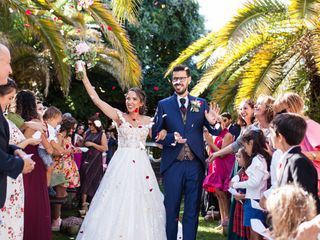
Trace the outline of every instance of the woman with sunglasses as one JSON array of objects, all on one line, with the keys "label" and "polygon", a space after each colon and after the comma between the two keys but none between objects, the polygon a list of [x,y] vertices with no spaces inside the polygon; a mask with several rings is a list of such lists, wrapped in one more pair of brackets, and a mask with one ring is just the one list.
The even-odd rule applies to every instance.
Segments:
[{"label": "woman with sunglasses", "polygon": [[[165,224],[165,210],[163,202],[163,196],[160,190],[148,156],[145,149],[146,139],[150,131],[152,121],[150,117],[144,115],[145,111],[146,97],[145,93],[139,88],[130,88],[125,96],[126,112],[122,112],[100,99],[88,79],[84,71],[83,82],[88,94],[99,109],[108,117],[114,121],[118,134],[118,148],[110,162],[98,189],[91,203],[76,240],[94,239],[99,240],[124,239],[129,240],[166,240]],[[159,133],[158,139],[161,139],[165,132]],[[83,160],[83,167],[86,163]],[[90,124],[95,121],[89,121]]]},{"label": "woman with sunglasses", "polygon": [[85,211],[80,213],[84,214],[87,212],[89,204],[87,201],[88,196],[92,198],[94,196],[103,176],[102,156],[104,152],[108,150],[106,134],[104,133],[102,125],[97,114],[89,118],[88,123],[88,129],[85,134],[84,141],[84,145],[90,149],[82,154],[82,158],[80,170],[81,182],[81,188],[82,210]]}]

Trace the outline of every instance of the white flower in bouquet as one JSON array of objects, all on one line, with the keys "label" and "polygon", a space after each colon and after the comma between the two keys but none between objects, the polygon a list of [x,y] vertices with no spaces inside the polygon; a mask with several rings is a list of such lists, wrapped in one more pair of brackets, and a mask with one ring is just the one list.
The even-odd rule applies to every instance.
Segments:
[{"label": "white flower in bouquet", "polygon": [[87,53],[90,49],[90,48],[87,44],[86,42],[80,42],[76,47],[76,51],[79,56],[84,53]]},{"label": "white flower in bouquet", "polygon": [[76,41],[71,41],[67,43],[66,52],[67,56],[64,60],[64,62],[66,62],[70,64],[76,71],[76,78],[81,81],[83,77],[84,67],[86,64],[87,68],[93,68],[96,64],[98,59],[97,58],[97,54],[94,50],[89,44],[84,41],[74,40]]},{"label": "white flower in bouquet", "polygon": [[83,8],[89,8],[94,2],[94,0],[78,0],[77,3],[77,8],[80,12],[82,9]]}]

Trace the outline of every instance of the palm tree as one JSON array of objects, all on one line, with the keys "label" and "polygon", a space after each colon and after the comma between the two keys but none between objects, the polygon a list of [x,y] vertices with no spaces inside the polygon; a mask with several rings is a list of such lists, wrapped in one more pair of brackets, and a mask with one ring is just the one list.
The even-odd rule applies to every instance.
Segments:
[{"label": "palm tree", "polygon": [[287,4],[279,0],[253,0],[244,4],[237,13],[220,31],[211,33],[193,43],[186,49],[179,56],[170,66],[166,74],[170,73],[174,66],[182,63],[191,57],[196,56],[197,66],[205,69],[205,73],[190,93],[198,96],[206,91],[207,96],[220,104],[223,109],[229,109],[235,106],[244,98],[255,98],[260,94],[275,95],[288,89],[297,91],[310,98],[310,102],[319,101],[320,87],[319,75],[320,71],[320,23],[319,18],[320,0],[292,0]]},{"label": "palm tree", "polygon": [[44,82],[47,90],[50,78],[58,80],[64,93],[68,93],[72,72],[69,65],[62,60],[66,58],[65,48],[66,42],[70,40],[79,39],[89,41],[100,55],[100,60],[97,67],[102,69],[114,75],[122,87],[135,86],[140,85],[141,71],[140,65],[134,49],[128,38],[127,34],[121,23],[124,21],[137,22],[135,17],[137,6],[141,0],[112,0],[110,4],[115,12],[109,10],[106,2],[99,0],[95,0],[92,5],[77,12],[78,0],[73,1],[61,0],[52,1],[32,0],[0,0],[0,37],[8,42],[12,51],[13,61],[13,66],[15,73],[15,78],[24,81],[30,81],[38,83]]}]

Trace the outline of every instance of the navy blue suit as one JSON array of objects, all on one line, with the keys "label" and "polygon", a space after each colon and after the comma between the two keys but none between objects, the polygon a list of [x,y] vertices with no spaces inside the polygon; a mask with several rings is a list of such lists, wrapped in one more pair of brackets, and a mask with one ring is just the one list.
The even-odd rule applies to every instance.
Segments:
[{"label": "navy blue suit", "polygon": [[20,173],[23,171],[24,161],[20,158],[13,155],[14,151],[19,148],[13,145],[9,145],[9,138],[10,136],[8,124],[6,120],[3,115],[1,108],[0,109],[0,208],[2,208],[5,202],[6,197],[7,181],[7,176],[13,178],[17,178]]},{"label": "navy blue suit", "polygon": [[[164,183],[165,199],[164,203],[166,208],[167,220],[166,228],[168,240],[177,240],[177,225],[179,218],[180,205],[183,192],[184,194],[183,236],[183,240],[195,240],[198,226],[198,218],[205,164],[205,149],[203,135],[203,128],[205,125],[211,134],[218,135],[220,131],[212,127],[206,119],[204,113],[208,108],[208,104],[204,99],[198,98],[188,95],[189,103],[187,109],[186,124],[184,124],[177,100],[177,94],[172,95],[172,96],[162,100],[158,103],[158,107],[154,119],[154,124],[152,130],[153,140],[162,129],[167,130],[167,135],[165,139],[160,142],[163,146],[162,156],[160,170],[163,176]],[[184,144],[174,144],[174,132],[178,132],[182,137],[187,139],[187,143],[195,157],[193,160],[176,160]],[[191,101],[200,101],[201,105],[198,111],[191,111]]]}]

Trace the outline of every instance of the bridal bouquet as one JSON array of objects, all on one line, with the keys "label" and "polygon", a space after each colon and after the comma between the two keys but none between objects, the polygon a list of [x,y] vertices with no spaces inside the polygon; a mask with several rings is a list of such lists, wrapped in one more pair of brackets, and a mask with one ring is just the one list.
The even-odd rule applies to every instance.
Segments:
[{"label": "bridal bouquet", "polygon": [[80,12],[83,8],[89,8],[94,2],[94,0],[77,0],[77,8]]},{"label": "bridal bouquet", "polygon": [[83,76],[84,69],[83,66],[86,65],[88,69],[89,69],[95,66],[97,62],[97,53],[84,41],[75,40],[67,43],[66,50],[67,57],[63,61],[66,62],[70,64],[76,71],[76,79],[81,80],[82,80]]}]

